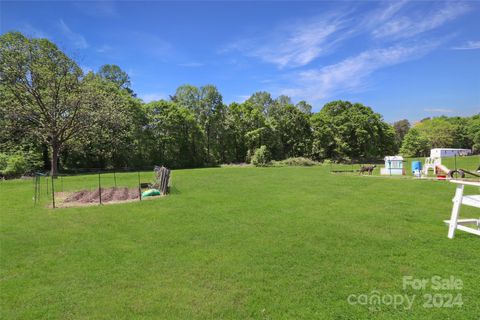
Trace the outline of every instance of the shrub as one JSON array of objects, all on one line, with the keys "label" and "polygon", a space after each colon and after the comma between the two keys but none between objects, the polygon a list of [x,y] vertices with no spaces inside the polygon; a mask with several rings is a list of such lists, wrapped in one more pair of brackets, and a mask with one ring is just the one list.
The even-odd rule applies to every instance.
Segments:
[{"label": "shrub", "polygon": [[251,158],[251,164],[252,164],[258,167],[259,166],[266,166],[270,164],[270,153],[265,145],[264,145],[259,148],[255,150]]},{"label": "shrub", "polygon": [[307,158],[301,157],[292,157],[278,162],[278,164],[286,166],[313,166],[318,164],[317,162]]},{"label": "shrub", "polygon": [[25,156],[20,155],[16,154],[18,155],[12,155],[12,156],[8,158],[6,168],[2,171],[3,175],[9,178],[19,177],[27,171],[27,163],[24,157]]}]

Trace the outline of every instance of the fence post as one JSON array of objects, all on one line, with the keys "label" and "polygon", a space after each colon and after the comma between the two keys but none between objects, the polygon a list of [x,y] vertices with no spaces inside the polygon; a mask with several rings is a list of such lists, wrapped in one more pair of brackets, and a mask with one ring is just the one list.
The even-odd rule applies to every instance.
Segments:
[{"label": "fence post", "polygon": [[52,204],[54,209],[55,207],[55,198],[54,183],[54,176],[51,176],[51,180],[52,188],[51,187],[52,191],[51,189],[52,193]]},{"label": "fence post", "polygon": [[35,174],[33,181],[34,181],[34,206],[36,205],[37,199],[37,194],[38,188],[37,184],[38,176]]},{"label": "fence post", "polygon": [[117,187],[116,176],[116,172],[114,168],[113,172],[114,178],[114,183],[115,189]]},{"label": "fence post", "polygon": [[99,204],[102,204],[102,200],[101,193],[102,193],[101,188],[101,173],[99,170],[98,177],[98,181],[99,197]]},{"label": "fence post", "polygon": [[37,203],[39,203],[41,196],[41,178],[39,175],[37,178]]}]

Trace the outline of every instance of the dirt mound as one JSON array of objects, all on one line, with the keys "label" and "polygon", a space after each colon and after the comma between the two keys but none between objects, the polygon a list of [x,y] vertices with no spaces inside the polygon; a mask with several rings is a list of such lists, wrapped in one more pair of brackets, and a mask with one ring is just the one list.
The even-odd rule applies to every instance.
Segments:
[{"label": "dirt mound", "polygon": [[[101,188],[101,199],[102,203],[106,203],[115,201],[124,201],[136,199],[139,199],[139,192],[138,188],[132,188],[130,189],[125,187],[121,188],[113,187],[115,188]],[[65,198],[64,202],[67,203],[75,202],[82,203],[100,203],[100,190],[97,189],[93,191],[85,190],[78,191],[71,194]]]},{"label": "dirt mound", "polygon": [[85,190],[81,190],[83,191],[76,192],[69,195],[65,200],[65,202],[75,202],[80,200],[78,199],[82,199],[89,191]]},{"label": "dirt mound", "polygon": [[114,193],[115,193],[117,188],[111,188],[109,189],[108,189],[103,192],[102,193],[102,201],[103,201],[107,202],[112,201]]},{"label": "dirt mound", "polygon": [[139,190],[137,189],[130,189],[129,192],[129,197],[130,199],[134,199],[139,197]]},{"label": "dirt mound", "polygon": [[[98,189],[96,190],[85,195],[85,196],[78,200],[80,202],[99,202],[100,198],[99,197],[100,192]],[[103,189],[102,192],[103,194]]]}]

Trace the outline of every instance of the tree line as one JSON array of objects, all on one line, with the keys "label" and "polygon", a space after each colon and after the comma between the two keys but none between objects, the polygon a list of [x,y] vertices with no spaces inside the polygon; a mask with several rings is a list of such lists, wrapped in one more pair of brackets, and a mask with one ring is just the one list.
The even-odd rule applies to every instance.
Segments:
[{"label": "tree line", "polygon": [[[272,159],[280,160],[292,157],[305,157],[316,160],[330,159],[335,161],[366,160],[378,159],[401,151],[409,155],[420,155],[433,146],[480,147],[479,115],[469,118],[439,118],[425,120],[411,128],[406,119],[391,125],[369,107],[346,101],[333,101],[326,104],[318,113],[313,113],[311,105],[304,101],[294,104],[288,96],[273,97],[267,92],[257,92],[241,103],[224,104],[221,94],[214,85],[196,86],[182,85],[168,99],[146,103],[139,99],[132,88],[128,74],[116,65],[104,65],[96,72],[85,72],[53,43],[45,39],[28,38],[17,32],[10,32],[0,36],[0,170],[5,169],[12,158],[24,163],[17,166],[33,169],[50,169],[52,174],[56,174],[58,169],[139,167],[160,164],[173,168],[189,168],[250,161],[255,151],[263,147]],[[449,130],[443,130],[446,122]]]},{"label": "tree line", "polygon": [[399,152],[407,157],[426,156],[430,155],[430,149],[446,147],[451,148],[464,148],[471,149],[475,153],[480,153],[480,113],[471,117],[448,117],[444,116],[432,118],[427,118],[420,121],[411,128],[405,132]]}]

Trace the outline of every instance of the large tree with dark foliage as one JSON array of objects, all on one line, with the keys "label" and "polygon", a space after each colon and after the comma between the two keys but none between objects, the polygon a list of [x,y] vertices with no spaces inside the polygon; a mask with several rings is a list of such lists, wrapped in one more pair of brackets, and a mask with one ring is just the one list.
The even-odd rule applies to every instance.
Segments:
[{"label": "large tree with dark foliage", "polygon": [[393,125],[395,132],[396,142],[399,149],[401,145],[405,136],[408,132],[411,126],[409,121],[406,119],[401,119],[403,120],[396,121]]},{"label": "large tree with dark foliage", "polygon": [[86,119],[89,117],[88,107],[82,103],[82,81],[83,73],[76,63],[58,49],[56,45],[45,39],[30,39],[17,32],[11,32],[0,36],[0,85],[5,88],[0,91],[1,95],[0,100],[9,100],[8,95],[14,98],[17,103],[9,104],[2,104],[3,111],[8,118],[21,125],[25,129],[24,133],[38,137],[40,141],[49,146],[51,154],[51,174],[56,176],[58,160],[62,148],[78,134],[87,128],[90,122]]},{"label": "large tree with dark foliage", "polygon": [[334,101],[325,105],[319,113],[315,114],[312,118],[313,140],[313,153],[316,158],[351,159],[375,159],[393,153],[395,148],[395,134],[393,128],[383,120],[379,114],[374,112],[371,108],[358,103],[353,104],[347,101]]}]

